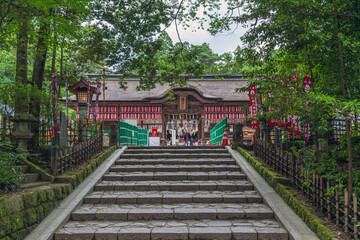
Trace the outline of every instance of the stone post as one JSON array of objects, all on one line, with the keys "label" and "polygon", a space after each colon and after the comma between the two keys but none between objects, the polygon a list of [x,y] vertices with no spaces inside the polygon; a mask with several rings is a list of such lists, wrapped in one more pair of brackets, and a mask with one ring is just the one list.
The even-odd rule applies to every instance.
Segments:
[{"label": "stone post", "polygon": [[111,129],[110,134],[110,140],[109,147],[116,145],[117,146],[119,145],[119,141],[118,126],[117,124],[111,124],[110,129]]},{"label": "stone post", "polygon": [[[87,106],[85,105],[79,105],[79,119],[78,123],[79,125],[78,129],[79,133],[79,142],[84,142],[86,141],[85,136],[86,138],[86,122]],[[81,130],[81,134],[80,132]]]}]

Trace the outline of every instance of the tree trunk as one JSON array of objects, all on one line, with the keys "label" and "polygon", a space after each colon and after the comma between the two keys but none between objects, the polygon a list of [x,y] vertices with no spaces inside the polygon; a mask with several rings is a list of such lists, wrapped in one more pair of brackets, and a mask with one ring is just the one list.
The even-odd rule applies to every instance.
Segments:
[{"label": "tree trunk", "polygon": [[[48,41],[49,23],[43,22],[39,29],[38,36],[39,34],[35,55],[35,59],[33,69],[32,82],[33,86],[40,90],[42,89],[46,59],[48,46]],[[40,118],[40,99],[36,98],[37,97],[32,97],[30,103],[31,114],[35,117],[37,121],[32,124],[32,131],[34,135],[30,142],[31,146],[35,148],[39,146],[39,140]]]},{"label": "tree trunk", "polygon": [[61,44],[60,49],[60,79],[64,79],[63,76],[63,47]]},{"label": "tree trunk", "polygon": [[[345,120],[346,138],[347,142],[348,158],[347,156],[348,162],[348,187],[349,199],[351,199],[353,186],[352,171],[353,167],[352,158],[351,134],[351,127],[350,114],[349,112],[345,112]],[[338,16],[335,12],[334,16],[335,20],[335,28],[336,38],[338,46],[338,55],[340,63],[340,71],[339,75],[341,83],[341,87],[344,101],[348,100],[347,99],[345,78],[344,63],[342,45],[341,41],[339,37],[339,31],[338,20],[337,18]]]},{"label": "tree trunk", "polygon": [[[28,14],[26,8],[20,8],[19,19],[19,30],[17,38],[16,66],[16,71],[15,82],[16,87],[22,87],[26,86],[28,82],[27,75],[27,58],[28,36],[29,27],[28,22]],[[15,91],[14,95],[15,111],[17,113],[27,113],[28,109],[25,103],[26,103],[27,94],[22,94],[21,92]]]},{"label": "tree trunk", "polygon": [[56,65],[56,54],[57,44],[56,39],[56,35],[55,33],[54,38],[53,50],[52,55],[52,66],[51,70],[52,74],[56,74],[55,63]]}]

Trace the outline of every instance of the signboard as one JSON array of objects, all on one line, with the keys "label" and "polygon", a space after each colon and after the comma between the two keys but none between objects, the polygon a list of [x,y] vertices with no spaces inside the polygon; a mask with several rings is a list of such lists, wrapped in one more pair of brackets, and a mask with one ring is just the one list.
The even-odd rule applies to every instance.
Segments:
[{"label": "signboard", "polygon": [[172,145],[176,145],[176,130],[172,130]]}]

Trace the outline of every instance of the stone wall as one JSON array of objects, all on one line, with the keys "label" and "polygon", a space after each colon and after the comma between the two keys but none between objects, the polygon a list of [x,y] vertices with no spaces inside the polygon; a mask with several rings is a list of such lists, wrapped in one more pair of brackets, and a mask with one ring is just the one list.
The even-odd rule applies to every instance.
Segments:
[{"label": "stone wall", "polygon": [[58,206],[60,202],[64,199],[97,167],[116,150],[115,146],[108,149],[96,158],[91,160],[88,164],[78,171],[62,175],[56,178],[56,183],[30,190],[24,190],[23,192],[9,196],[0,197],[0,240],[9,240],[24,239],[54,208]]}]

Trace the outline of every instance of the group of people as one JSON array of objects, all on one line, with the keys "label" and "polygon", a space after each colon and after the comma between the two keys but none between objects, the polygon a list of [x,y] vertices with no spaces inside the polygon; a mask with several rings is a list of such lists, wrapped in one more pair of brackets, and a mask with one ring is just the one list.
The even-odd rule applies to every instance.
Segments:
[{"label": "group of people", "polygon": [[[195,145],[196,142],[198,142],[198,132],[196,131],[181,131],[177,130],[176,133],[176,144],[179,145],[185,145],[190,146]],[[171,130],[167,130],[167,139],[168,143],[172,144],[172,132]]]}]

